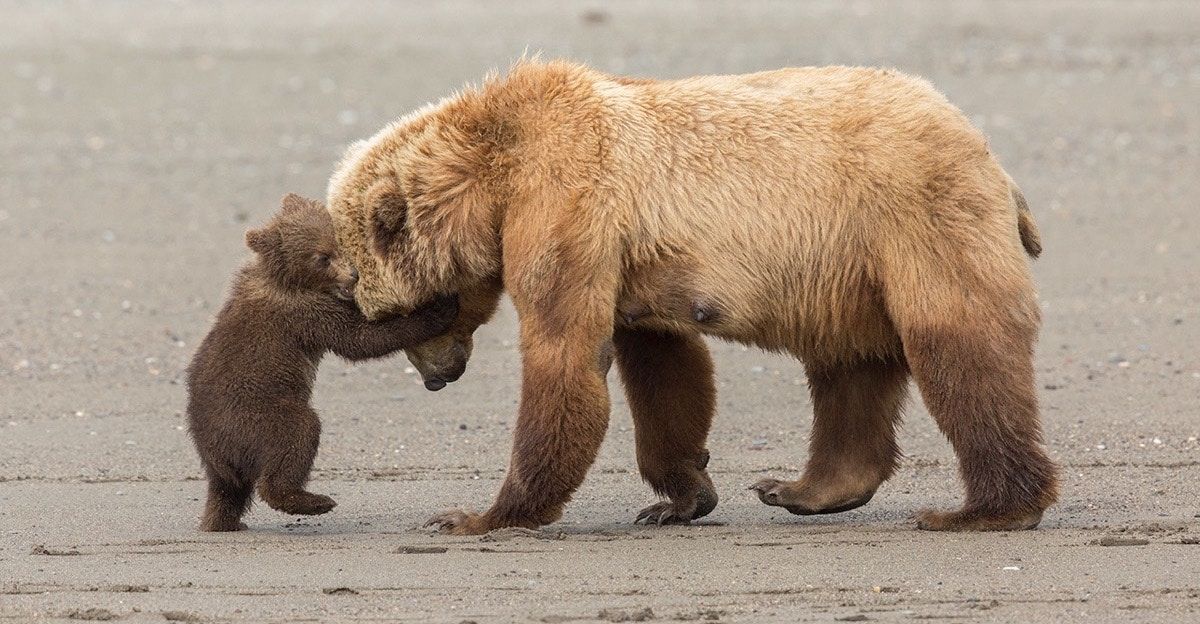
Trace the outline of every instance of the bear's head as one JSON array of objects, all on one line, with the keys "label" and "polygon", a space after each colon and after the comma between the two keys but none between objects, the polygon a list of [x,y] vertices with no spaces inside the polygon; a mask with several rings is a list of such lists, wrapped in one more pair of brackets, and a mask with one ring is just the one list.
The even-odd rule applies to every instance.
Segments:
[{"label": "bear's head", "polygon": [[461,312],[448,334],[406,352],[431,389],[438,389],[461,376],[471,352],[473,331],[492,316],[499,299],[501,254],[499,224],[503,200],[489,174],[490,148],[470,119],[475,112],[461,101],[453,101],[415,114],[389,126],[369,140],[352,145],[329,183],[328,205],[340,246],[361,273],[355,293],[358,306],[369,319],[408,311],[440,294],[458,294]]},{"label": "bear's head", "polygon": [[245,237],[247,246],[256,253],[259,261],[269,279],[284,290],[302,290],[323,292],[342,300],[353,301],[358,274],[352,264],[339,253],[332,220],[321,203],[289,193],[282,199],[280,209],[266,225],[247,231]]}]

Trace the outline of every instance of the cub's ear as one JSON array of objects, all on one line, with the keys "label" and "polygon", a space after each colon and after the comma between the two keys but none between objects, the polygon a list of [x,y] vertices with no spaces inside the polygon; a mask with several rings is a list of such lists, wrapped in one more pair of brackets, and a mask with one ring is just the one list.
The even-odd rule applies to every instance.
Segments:
[{"label": "cub's ear", "polygon": [[408,205],[402,190],[393,178],[378,181],[366,194],[367,209],[370,213],[371,221],[371,241],[376,254],[384,255],[403,234],[408,219]]},{"label": "cub's ear", "polygon": [[272,248],[278,245],[279,239],[278,234],[268,227],[248,230],[245,235],[245,240],[248,247],[253,251],[261,255],[267,254]]},{"label": "cub's ear", "polygon": [[285,212],[304,208],[308,203],[310,201],[303,197],[293,193],[287,193],[281,200],[281,210]]}]

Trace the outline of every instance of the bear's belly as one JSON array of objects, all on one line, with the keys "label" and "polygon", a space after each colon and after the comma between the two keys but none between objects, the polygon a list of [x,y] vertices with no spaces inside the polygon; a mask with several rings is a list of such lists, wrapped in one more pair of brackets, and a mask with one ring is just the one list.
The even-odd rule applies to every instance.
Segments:
[{"label": "bear's belly", "polygon": [[[700,333],[773,351],[786,351],[807,362],[837,362],[872,357],[887,357],[899,354],[901,345],[878,290],[865,279],[831,279],[815,271],[784,271],[766,270],[752,274],[729,270],[727,265],[676,260],[637,266],[626,272],[614,319],[618,327],[680,333]],[[791,279],[777,279],[772,275],[790,275]]]}]

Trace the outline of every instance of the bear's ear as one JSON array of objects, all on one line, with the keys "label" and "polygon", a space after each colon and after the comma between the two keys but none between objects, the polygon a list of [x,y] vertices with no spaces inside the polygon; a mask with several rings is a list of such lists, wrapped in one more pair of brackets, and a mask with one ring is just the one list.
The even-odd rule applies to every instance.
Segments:
[{"label": "bear's ear", "polygon": [[385,179],[375,184],[366,195],[367,207],[371,217],[371,239],[376,254],[384,255],[403,234],[408,216],[408,205],[403,193],[398,184],[393,179]]},{"label": "bear's ear", "polygon": [[279,242],[279,236],[274,230],[268,227],[248,230],[245,235],[245,240],[248,247],[253,251],[261,255],[267,254],[272,248],[277,246]]}]

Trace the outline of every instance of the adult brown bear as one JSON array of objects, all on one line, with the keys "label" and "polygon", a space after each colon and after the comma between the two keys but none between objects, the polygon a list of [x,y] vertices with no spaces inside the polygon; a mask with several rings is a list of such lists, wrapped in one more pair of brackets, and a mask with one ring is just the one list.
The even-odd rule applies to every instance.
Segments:
[{"label": "adult brown bear", "polygon": [[1043,453],[1031,358],[1040,316],[1025,254],[1038,251],[1037,231],[1018,191],[964,115],[925,81],[886,70],[832,67],[658,81],[615,77],[572,63],[520,62],[508,73],[407,116],[351,148],[330,182],[328,201],[341,245],[361,272],[356,298],[368,317],[407,311],[438,293],[462,293],[466,310],[481,310],[435,347],[414,355],[419,363],[463,340],[492,310],[503,286],[520,314],[523,385],[510,468],[495,504],[484,514],[450,511],[430,521],[453,533],[474,534],[505,526],[533,527],[554,521],[593,461],[607,426],[606,354],[612,344],[634,417],[639,469],[654,490],[667,498],[638,516],[652,522],[683,522],[708,514],[718,500],[707,473],[706,439],[714,411],[713,367],[701,333],[791,353],[804,362],[815,402],[811,453],[804,476],[793,482],[766,480],[754,485],[763,501],[802,514],[837,512],[864,504],[897,466],[895,432],[910,373],[959,458],[967,501],[957,512],[922,512],[920,527],[944,530],[1031,529],[1056,497],[1056,466]]}]

